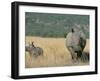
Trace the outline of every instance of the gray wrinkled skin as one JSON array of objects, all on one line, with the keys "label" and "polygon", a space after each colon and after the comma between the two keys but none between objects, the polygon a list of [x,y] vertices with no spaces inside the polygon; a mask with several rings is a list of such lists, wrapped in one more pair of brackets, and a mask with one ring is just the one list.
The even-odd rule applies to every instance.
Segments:
[{"label": "gray wrinkled skin", "polygon": [[86,44],[86,38],[84,34],[80,29],[80,27],[79,29],[76,25],[76,27],[73,27],[71,31],[71,32],[68,33],[66,37],[66,46],[71,54],[72,58],[72,60],[76,60],[81,57],[81,56]]},{"label": "gray wrinkled skin", "polygon": [[25,47],[25,51],[29,52],[30,54],[31,55],[36,56],[36,57],[40,55],[43,55],[43,49],[39,47],[36,47],[30,44],[26,44]]}]

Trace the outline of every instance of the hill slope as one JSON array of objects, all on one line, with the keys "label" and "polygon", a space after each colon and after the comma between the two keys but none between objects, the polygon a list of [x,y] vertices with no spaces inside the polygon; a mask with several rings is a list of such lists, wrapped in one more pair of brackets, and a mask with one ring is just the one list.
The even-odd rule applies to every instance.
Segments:
[{"label": "hill slope", "polygon": [[82,31],[86,34],[87,38],[89,38],[89,16],[87,15],[79,15],[63,14],[56,14],[44,13],[40,13],[26,12],[25,15],[25,28],[26,36],[35,36],[50,37],[65,37],[65,36],[70,30],[74,25],[75,24],[79,24],[81,27]]}]

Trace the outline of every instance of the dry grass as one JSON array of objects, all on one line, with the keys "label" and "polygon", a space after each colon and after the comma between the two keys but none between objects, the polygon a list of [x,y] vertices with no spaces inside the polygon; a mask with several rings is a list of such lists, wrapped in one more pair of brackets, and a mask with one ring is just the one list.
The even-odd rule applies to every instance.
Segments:
[{"label": "dry grass", "polygon": [[[65,39],[63,38],[48,38],[34,37],[28,37],[30,36],[26,37],[26,43],[33,41],[34,41],[35,46],[37,46],[41,47],[44,51],[43,56],[33,57],[35,56],[29,56],[31,55],[27,52],[26,51],[25,58],[25,67],[28,68],[40,67],[44,67],[59,66],[70,66],[74,65],[72,62],[70,54],[65,45]],[[83,51],[89,52],[89,40],[87,40],[87,44],[85,50]],[[81,62],[76,65],[86,65],[90,63],[83,63]]]}]

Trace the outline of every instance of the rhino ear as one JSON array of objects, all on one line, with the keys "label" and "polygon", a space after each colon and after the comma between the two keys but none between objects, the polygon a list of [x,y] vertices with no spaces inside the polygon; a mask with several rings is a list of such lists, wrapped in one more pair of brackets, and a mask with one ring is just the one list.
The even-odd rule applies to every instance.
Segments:
[{"label": "rhino ear", "polygon": [[33,40],[31,44],[34,45],[34,41]]},{"label": "rhino ear", "polygon": [[74,30],[73,27],[71,31],[72,31],[73,34]]}]

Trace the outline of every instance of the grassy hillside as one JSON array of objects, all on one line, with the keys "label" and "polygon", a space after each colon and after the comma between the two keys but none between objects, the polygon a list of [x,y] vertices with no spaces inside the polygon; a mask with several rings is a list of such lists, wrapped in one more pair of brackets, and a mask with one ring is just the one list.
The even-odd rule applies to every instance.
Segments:
[{"label": "grassy hillside", "polygon": [[75,23],[80,25],[83,32],[86,34],[87,38],[89,38],[89,16],[87,15],[79,15],[63,14],[54,14],[44,13],[40,13],[26,12],[25,15],[25,26],[26,36],[35,36],[50,37],[65,37],[65,36],[70,30],[74,25]]}]

